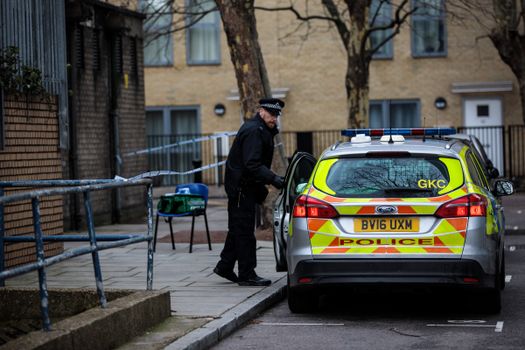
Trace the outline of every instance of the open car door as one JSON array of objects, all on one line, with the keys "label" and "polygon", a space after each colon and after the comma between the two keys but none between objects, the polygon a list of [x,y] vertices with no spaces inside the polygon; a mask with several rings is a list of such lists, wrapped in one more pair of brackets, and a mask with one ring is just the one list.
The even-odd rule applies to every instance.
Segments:
[{"label": "open car door", "polygon": [[304,152],[296,152],[293,156],[286,173],[285,178],[285,185],[276,199],[274,210],[274,235],[273,239],[276,262],[276,271],[287,271],[286,252],[289,222],[294,203],[299,194],[297,191],[297,186],[308,182],[316,163],[316,159],[308,153]]}]

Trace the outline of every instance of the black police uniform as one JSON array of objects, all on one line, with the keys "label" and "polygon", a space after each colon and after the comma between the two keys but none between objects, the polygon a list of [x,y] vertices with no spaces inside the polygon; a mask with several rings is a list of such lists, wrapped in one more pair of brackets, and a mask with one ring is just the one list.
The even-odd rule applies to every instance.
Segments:
[{"label": "black police uniform", "polygon": [[[225,188],[228,198],[228,233],[221,257],[214,272],[221,276],[241,285],[268,285],[270,281],[258,277],[255,272],[256,262],[255,213],[257,204],[262,204],[268,193],[265,184],[271,184],[278,188],[282,187],[282,178],[271,171],[271,166],[274,148],[273,138],[278,132],[277,127],[270,129],[258,113],[254,117],[243,124],[237,134],[227,158],[225,176]],[[238,261],[239,278],[234,274],[233,269],[236,261]]]}]

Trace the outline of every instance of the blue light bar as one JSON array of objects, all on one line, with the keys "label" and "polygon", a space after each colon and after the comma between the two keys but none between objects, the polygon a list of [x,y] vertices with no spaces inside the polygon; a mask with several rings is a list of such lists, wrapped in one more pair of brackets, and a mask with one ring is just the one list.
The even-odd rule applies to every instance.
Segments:
[{"label": "blue light bar", "polygon": [[455,134],[457,133],[455,128],[391,128],[385,128],[381,129],[345,129],[340,132],[342,136],[352,137],[358,134],[362,134],[373,137],[375,136],[379,137],[392,134],[392,135],[415,136],[442,136]]}]

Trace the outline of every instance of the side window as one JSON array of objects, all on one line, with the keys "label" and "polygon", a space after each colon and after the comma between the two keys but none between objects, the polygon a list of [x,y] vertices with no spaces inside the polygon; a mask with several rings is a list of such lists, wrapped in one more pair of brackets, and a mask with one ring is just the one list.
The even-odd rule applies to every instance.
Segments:
[{"label": "side window", "polygon": [[447,52],[445,17],[445,8],[444,4],[445,0],[412,0],[412,8],[416,10],[412,16],[412,56],[419,57],[446,56]]},{"label": "side window", "polygon": [[294,170],[293,174],[291,174],[290,185],[290,190],[288,194],[289,196],[289,201],[290,205],[294,205],[293,204],[298,195],[295,191],[297,185],[308,182],[309,178],[312,173],[315,166],[315,161],[305,156],[299,160],[297,165]]},{"label": "side window", "polygon": [[481,166],[481,161],[479,160],[479,156],[477,156],[476,151],[475,153],[474,151],[470,154],[477,169],[479,173],[480,178],[486,189],[490,190],[490,185],[488,181],[488,176],[485,169]]},{"label": "side window", "polygon": [[471,152],[469,152],[466,157],[468,170],[471,178],[474,183],[475,184],[480,187],[486,188],[485,181],[484,183],[482,175],[483,176],[479,171],[479,170],[476,165]]}]

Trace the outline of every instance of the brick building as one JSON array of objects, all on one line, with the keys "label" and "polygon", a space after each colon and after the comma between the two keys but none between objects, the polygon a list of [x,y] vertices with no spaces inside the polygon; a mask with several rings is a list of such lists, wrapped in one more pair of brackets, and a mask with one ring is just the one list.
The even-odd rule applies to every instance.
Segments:
[{"label": "brick building", "polygon": [[[142,15],[104,2],[92,0],[55,0],[43,2],[28,0],[8,0],[0,2],[0,49],[15,46],[19,49],[21,62],[42,72],[43,86],[51,96],[10,95],[0,94],[0,181],[78,179],[102,179],[133,176],[148,170],[145,157],[126,157],[125,153],[145,148],[144,84],[142,50]],[[144,215],[146,195],[143,188],[132,187],[113,192],[95,191],[91,199],[96,225]],[[45,197],[42,202],[42,228],[45,235],[60,234],[69,229],[81,228],[85,221],[80,195],[69,197]],[[29,201],[0,208],[4,225],[0,232],[2,236],[32,235],[33,231],[31,206]],[[1,241],[0,247],[5,253],[5,266],[11,266],[35,260],[34,243],[5,244]],[[46,243],[46,256],[62,251],[62,243]],[[6,190],[6,194],[12,194],[13,190]]]},{"label": "brick building", "polygon": [[[73,0],[66,3],[68,61],[70,65],[68,84],[70,91],[69,105],[71,146],[65,168],[66,178],[83,179],[96,179],[113,178],[117,175],[124,177],[131,177],[147,170],[146,157],[126,157],[125,154],[146,147],[144,115],[144,95],[142,45],[142,14],[99,1],[91,0]],[[138,212],[144,213],[145,201],[144,188],[127,188],[111,193],[107,191],[93,193],[94,212],[97,223],[108,223],[132,218]],[[77,196],[76,200],[70,201],[67,214],[70,227],[78,227],[82,225],[81,198]]]},{"label": "brick building", "polygon": [[[483,30],[474,20],[456,21],[442,10],[419,12],[409,20],[394,39],[379,51],[370,66],[370,119],[362,121],[362,126],[382,127],[397,126],[469,126],[522,124],[518,84],[508,66],[503,63]],[[241,121],[236,82],[226,40],[218,12],[212,12],[199,22],[184,31],[156,39],[145,47],[146,122],[148,134],[198,132],[207,133],[236,130]],[[292,13],[283,11],[256,11],[259,38],[274,95],[283,98],[287,103],[281,123],[282,131],[312,131],[345,128],[347,111],[344,78],[346,71],[346,53],[334,28],[327,30],[326,22],[312,21],[307,40],[303,40],[304,29],[293,33],[299,23]],[[394,14],[395,6],[384,5],[380,15],[390,19]],[[277,6],[281,3],[276,0],[255,3],[266,7]],[[214,113],[215,105],[224,105],[226,112],[222,115]],[[310,13],[322,12],[315,3],[310,3]],[[421,0],[410,0],[410,6],[423,6],[425,2]],[[177,17],[167,14],[164,23],[177,22]],[[145,36],[156,29],[155,25],[145,26]],[[445,1],[435,0],[428,3],[438,6]],[[190,5],[196,1],[185,1]]]}]

